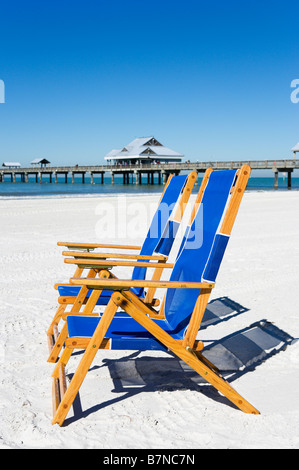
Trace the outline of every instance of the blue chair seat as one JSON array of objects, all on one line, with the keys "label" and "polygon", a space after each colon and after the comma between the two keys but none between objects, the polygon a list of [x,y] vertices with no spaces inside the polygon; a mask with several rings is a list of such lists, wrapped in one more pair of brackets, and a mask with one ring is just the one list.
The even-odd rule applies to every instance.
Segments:
[{"label": "blue chair seat", "polygon": [[[115,316],[112,321],[105,336],[111,338],[111,349],[146,350],[165,350],[166,348],[135,320],[124,312],[118,312],[118,316]],[[92,337],[95,330],[101,318],[99,317],[77,316],[68,316],[67,319],[69,338],[76,337]],[[155,319],[154,322],[164,330],[176,339],[183,339],[184,332],[184,328],[173,332],[165,319]]]}]

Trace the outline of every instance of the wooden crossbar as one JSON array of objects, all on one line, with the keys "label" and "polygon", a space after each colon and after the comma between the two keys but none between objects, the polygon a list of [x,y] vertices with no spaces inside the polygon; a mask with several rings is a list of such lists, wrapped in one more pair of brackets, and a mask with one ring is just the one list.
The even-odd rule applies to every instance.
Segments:
[{"label": "wooden crossbar", "polygon": [[166,261],[168,256],[160,255],[139,255],[112,253],[89,253],[85,252],[67,251],[63,251],[61,255],[65,256],[77,258],[96,259],[119,259],[133,260],[154,261]]},{"label": "wooden crossbar", "polygon": [[73,259],[65,258],[64,261],[67,264],[71,264],[88,267],[91,266],[98,269],[103,267],[105,268],[109,267],[110,268],[118,266],[127,267],[143,267],[159,269],[172,269],[174,265],[169,263],[159,263],[140,261],[124,261],[102,260],[84,258],[82,259],[76,258],[78,259]]},{"label": "wooden crossbar", "polygon": [[133,250],[140,251],[142,247],[138,245],[139,246],[133,245],[134,246],[129,245],[111,244],[107,244],[87,243],[65,242],[57,242],[57,245],[60,246],[68,247],[74,249],[91,250],[100,248],[101,249],[114,249]]},{"label": "wooden crossbar", "polygon": [[190,282],[168,281],[139,280],[113,279],[95,279],[91,280],[82,278],[71,278],[70,283],[75,285],[88,286],[89,289],[95,289],[99,288],[105,290],[114,290],[129,289],[132,287],[145,287],[166,288],[199,289],[212,289],[215,284],[207,282]]}]

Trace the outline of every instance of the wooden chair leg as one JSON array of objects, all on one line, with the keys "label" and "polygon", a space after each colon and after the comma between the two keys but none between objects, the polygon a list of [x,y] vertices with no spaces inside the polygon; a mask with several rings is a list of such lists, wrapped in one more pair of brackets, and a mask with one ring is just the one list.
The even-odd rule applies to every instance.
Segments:
[{"label": "wooden chair leg", "polygon": [[211,289],[201,289],[201,290],[196,303],[183,341],[183,346],[185,347],[189,346],[192,349],[202,321],[209,299],[211,291]]},{"label": "wooden chair leg", "polygon": [[54,344],[47,361],[51,363],[55,363],[63,346],[68,335],[68,331],[67,322],[65,322],[57,339]]},{"label": "wooden chair leg", "polygon": [[54,416],[61,401],[62,400],[67,388],[65,372],[65,366],[67,365],[68,361],[71,356],[73,349],[69,347],[66,347],[63,352],[56,366],[52,375],[52,391],[53,413]]},{"label": "wooden chair leg", "polygon": [[60,321],[65,310],[66,309],[66,305],[59,305],[59,306],[48,329],[47,334],[48,335],[52,335],[53,333],[53,329],[54,325],[58,325],[59,321]]},{"label": "wooden chair leg", "polygon": [[52,423],[62,425],[76,396],[98,350],[103,340],[111,322],[117,310],[117,306],[111,298],[107,306],[91,340],[87,347],[69,386],[65,392],[55,413]]},{"label": "wooden chair leg", "polygon": [[67,305],[60,305],[58,308],[56,313],[47,332],[49,355],[52,351],[55,344],[57,340],[58,333],[57,326],[61,319],[64,312],[65,312],[66,306]]}]

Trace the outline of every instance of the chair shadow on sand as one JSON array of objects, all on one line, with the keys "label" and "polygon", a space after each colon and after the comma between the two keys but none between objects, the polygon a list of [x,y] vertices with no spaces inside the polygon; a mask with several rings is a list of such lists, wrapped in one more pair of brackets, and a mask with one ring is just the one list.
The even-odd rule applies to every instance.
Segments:
[{"label": "chair shadow on sand", "polygon": [[[235,406],[176,356],[170,353],[167,357],[154,357],[137,351],[119,359],[104,359],[102,366],[93,366],[90,371],[105,367],[109,367],[109,372],[114,384],[113,392],[119,395],[105,402],[101,402],[101,391],[99,382],[99,404],[87,410],[82,410],[79,393],[73,404],[74,416],[67,419],[65,423],[70,423],[106,407],[129,398],[142,392],[188,390],[196,390],[214,400],[235,408]],[[274,355],[279,353],[298,340],[266,320],[260,320],[243,329],[233,333],[219,340],[209,342],[204,349],[204,356],[218,368],[222,376],[230,383],[245,374],[251,371]],[[250,310],[226,297],[221,297],[210,302],[205,313],[200,330],[227,320]],[[68,374],[68,379],[72,379],[72,374]]]}]

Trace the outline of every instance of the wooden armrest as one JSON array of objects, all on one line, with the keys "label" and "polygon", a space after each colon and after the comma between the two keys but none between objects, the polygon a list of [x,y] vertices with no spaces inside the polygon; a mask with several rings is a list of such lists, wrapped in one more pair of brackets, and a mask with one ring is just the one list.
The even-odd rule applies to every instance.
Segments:
[{"label": "wooden armrest", "polygon": [[140,250],[141,246],[120,245],[116,244],[100,244],[86,243],[64,242],[57,242],[57,246],[62,246],[74,249],[87,250],[93,250],[97,248],[122,249],[121,250],[125,249],[126,250]]},{"label": "wooden armrest", "polygon": [[68,286],[68,287],[72,285],[69,283],[62,282],[60,283],[55,283],[54,285],[54,289],[57,290],[58,290],[58,287],[61,286]]},{"label": "wooden armrest", "polygon": [[71,256],[75,258],[101,259],[114,258],[119,259],[142,260],[147,261],[145,260],[166,261],[168,256],[156,255],[148,255],[150,256],[142,255],[127,254],[103,253],[96,253],[69,251],[63,251],[62,254],[64,256]]},{"label": "wooden armrest", "polygon": [[96,260],[83,258],[81,259],[73,259],[65,258],[64,261],[67,264],[74,264],[81,267],[94,268],[98,269],[103,268],[107,269],[117,266],[141,267],[162,269],[166,268],[171,269],[174,267],[174,264],[157,262],[159,263],[152,262],[134,261],[128,261],[106,260]]},{"label": "wooden armrest", "polygon": [[206,289],[212,289],[215,285],[214,283],[202,282],[189,282],[167,281],[138,280],[109,279],[98,279],[76,278],[71,278],[70,283],[74,285],[87,285],[89,289],[114,290],[127,290],[133,287],[146,287],[163,288]]}]

